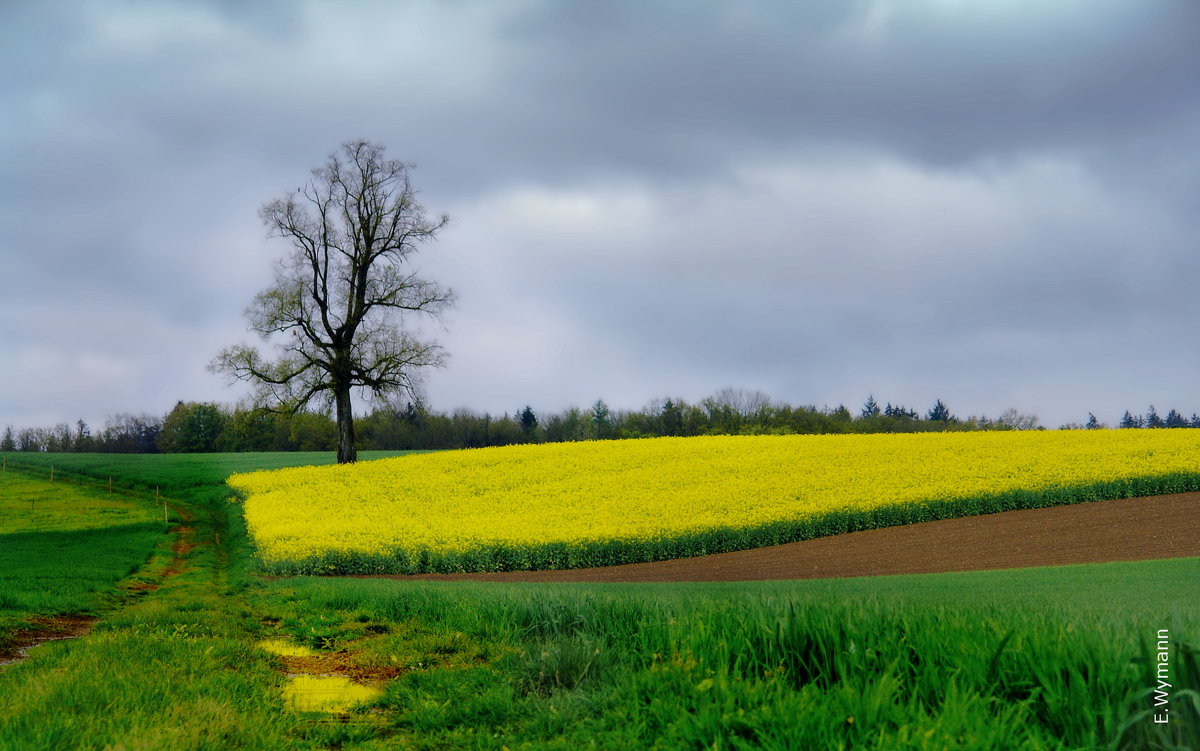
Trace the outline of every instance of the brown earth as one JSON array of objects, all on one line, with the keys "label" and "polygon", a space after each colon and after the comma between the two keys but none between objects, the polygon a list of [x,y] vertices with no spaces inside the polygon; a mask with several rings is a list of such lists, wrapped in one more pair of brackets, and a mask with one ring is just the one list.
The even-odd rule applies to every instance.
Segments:
[{"label": "brown earth", "polygon": [[362,664],[356,661],[355,655],[345,650],[334,652],[324,652],[309,656],[278,656],[285,674],[294,675],[298,674],[322,676],[335,675],[345,676],[362,683],[376,683],[394,678],[405,672],[402,668],[395,666],[379,666]]},{"label": "brown earth", "polygon": [[187,555],[196,547],[193,541],[194,533],[194,527],[190,526],[178,525],[168,530],[176,535],[176,539],[171,548],[173,559],[159,576],[164,579],[178,575],[184,571],[187,561]]},{"label": "brown earth", "polygon": [[1179,494],[1095,502],[938,521],[852,533],[758,549],[657,562],[574,570],[392,576],[386,578],[408,579],[549,582],[697,582],[824,578],[944,572],[1200,556],[1200,493]]},{"label": "brown earth", "polygon": [[50,641],[79,638],[89,633],[97,618],[86,615],[57,615],[53,616],[36,616],[30,619],[29,624],[13,633],[9,644],[0,650],[0,666],[23,660],[31,648],[45,642]]}]

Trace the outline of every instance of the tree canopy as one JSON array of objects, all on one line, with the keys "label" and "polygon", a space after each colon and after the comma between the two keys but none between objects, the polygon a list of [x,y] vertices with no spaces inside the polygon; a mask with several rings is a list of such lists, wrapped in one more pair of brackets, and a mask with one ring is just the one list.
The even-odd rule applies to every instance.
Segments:
[{"label": "tree canopy", "polygon": [[277,266],[274,284],[258,294],[246,312],[250,328],[266,341],[279,336],[274,360],[266,357],[254,346],[238,345],[223,350],[213,362],[212,369],[255,385],[255,403],[294,413],[318,398],[334,406],[338,429],[338,462],[354,462],[356,455],[351,391],[358,390],[377,396],[414,390],[420,369],[444,364],[443,348],[405,328],[412,315],[437,316],[453,303],[453,292],[419,275],[411,266],[411,256],[445,227],[449,218],[428,219],[410,180],[410,164],[384,158],[384,147],[364,141],[347,142],[292,195],[266,203],[259,214],[273,236],[285,238],[292,247]]}]

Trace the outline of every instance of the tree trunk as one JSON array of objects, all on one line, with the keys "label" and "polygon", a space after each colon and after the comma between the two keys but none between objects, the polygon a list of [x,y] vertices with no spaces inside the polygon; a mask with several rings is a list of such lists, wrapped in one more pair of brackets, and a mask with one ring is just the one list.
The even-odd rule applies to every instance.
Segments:
[{"label": "tree trunk", "polygon": [[339,464],[354,463],[357,458],[353,420],[350,387],[338,385],[335,389],[337,431],[338,435],[338,453],[337,460]]}]

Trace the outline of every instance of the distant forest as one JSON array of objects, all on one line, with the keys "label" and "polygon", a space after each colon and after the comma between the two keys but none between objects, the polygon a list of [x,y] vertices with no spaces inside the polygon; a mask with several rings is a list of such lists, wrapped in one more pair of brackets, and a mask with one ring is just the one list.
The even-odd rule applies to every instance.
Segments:
[{"label": "distant forest", "polygon": [[[973,416],[960,420],[940,399],[923,414],[904,405],[880,404],[871,395],[855,413],[845,407],[793,406],[774,402],[761,392],[727,388],[694,404],[681,399],[658,399],[639,411],[613,410],[601,399],[587,409],[573,408],[550,414],[536,414],[529,405],[500,417],[462,409],[447,413],[429,410],[418,400],[391,407],[379,407],[354,422],[360,450],[450,449],[529,443],[666,436],[865,433],[1043,429],[1036,417],[1009,410],[994,419]],[[46,428],[6,428],[0,436],[0,451],[150,453],[278,451],[323,451],[336,449],[336,425],[328,415],[313,411],[287,415],[264,410],[210,403],[181,401],[164,416],[121,414],[111,417],[101,429],[94,429],[83,421]],[[1174,408],[1162,417],[1152,405],[1144,415],[1124,414],[1118,428],[1200,428],[1200,416],[1185,418]],[[1059,429],[1103,429],[1109,427],[1089,413],[1087,423],[1062,425]]]}]

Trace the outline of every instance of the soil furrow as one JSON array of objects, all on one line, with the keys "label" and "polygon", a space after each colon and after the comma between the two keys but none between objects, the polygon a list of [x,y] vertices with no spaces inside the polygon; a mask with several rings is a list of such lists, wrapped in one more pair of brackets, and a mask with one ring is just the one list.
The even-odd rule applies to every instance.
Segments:
[{"label": "soil furrow", "polygon": [[827,578],[979,570],[1200,556],[1200,492],[1114,500],[1008,512],[864,531],[770,547],[690,558],[589,569],[397,576],[386,578],[406,579],[550,582],[701,582]]}]

